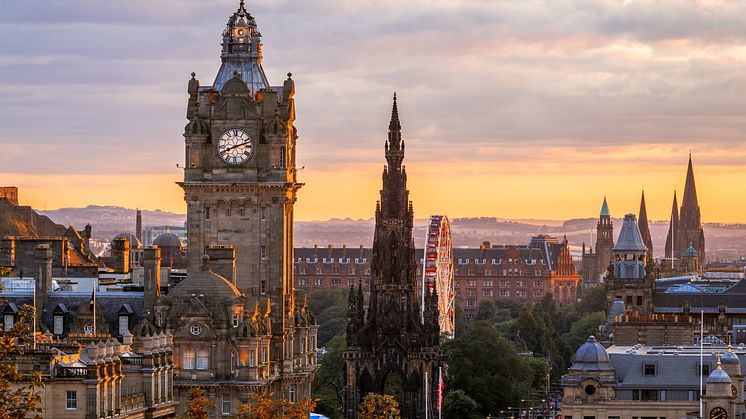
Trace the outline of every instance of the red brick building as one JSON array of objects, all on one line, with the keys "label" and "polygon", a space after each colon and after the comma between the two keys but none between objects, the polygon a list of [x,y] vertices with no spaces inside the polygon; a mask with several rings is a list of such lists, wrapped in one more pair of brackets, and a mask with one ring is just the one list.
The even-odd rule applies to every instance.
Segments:
[{"label": "red brick building", "polygon": [[[548,293],[552,293],[558,305],[575,301],[579,277],[572,260],[567,241],[548,236],[536,236],[526,245],[491,245],[488,241],[478,248],[453,248],[455,275],[455,298],[467,316],[474,317],[480,301],[485,298],[495,300],[504,299],[529,303],[537,303]],[[295,248],[295,264],[296,288],[308,292],[321,288],[348,287],[361,281],[367,286],[370,273],[370,264],[373,249],[361,247],[330,247]],[[421,267],[422,249],[417,249],[418,275],[422,274]]]}]

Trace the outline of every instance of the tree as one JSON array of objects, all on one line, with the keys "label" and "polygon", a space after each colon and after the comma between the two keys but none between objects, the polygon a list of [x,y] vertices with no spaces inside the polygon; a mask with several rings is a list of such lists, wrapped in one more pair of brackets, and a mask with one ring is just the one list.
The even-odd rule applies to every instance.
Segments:
[{"label": "tree", "polygon": [[212,404],[206,395],[203,389],[199,387],[194,387],[189,392],[189,399],[186,406],[186,413],[181,417],[184,419],[208,419],[209,416],[208,411]]},{"label": "tree", "polygon": [[445,396],[443,403],[443,416],[447,419],[476,419],[480,417],[477,412],[477,403],[462,390],[458,389],[450,392]]},{"label": "tree", "polygon": [[233,416],[236,419],[307,419],[312,411],[315,407],[315,402],[309,400],[298,402],[292,402],[283,398],[274,398],[272,393],[251,393],[250,398],[250,403],[241,405],[238,414]]},{"label": "tree", "polygon": [[570,331],[567,337],[567,341],[570,347],[576,349],[581,345],[586,342],[589,336],[593,334],[597,335],[599,325],[603,324],[605,321],[605,315],[603,311],[596,312],[587,314],[571,325]]},{"label": "tree", "polygon": [[492,322],[496,321],[497,313],[497,309],[495,305],[494,301],[488,299],[484,299],[480,301],[475,319],[476,320],[482,320]]},{"label": "tree", "polygon": [[400,417],[399,404],[393,396],[389,395],[382,395],[374,393],[368,393],[360,404],[358,416],[361,419],[399,419]]},{"label": "tree", "polygon": [[346,338],[344,334],[333,338],[329,341],[328,346],[332,349],[322,357],[320,361],[320,367],[315,375],[312,387],[314,391],[313,396],[319,399],[317,409],[318,413],[324,414],[332,419],[336,419],[342,416],[342,405],[344,394],[344,380],[345,362],[343,356],[346,349]]},{"label": "tree", "polygon": [[[24,304],[19,311],[19,319],[10,330],[4,332],[0,340],[0,418],[21,419],[29,417],[29,415],[42,412],[39,406],[41,400],[39,391],[43,386],[41,372],[37,371],[30,374],[20,374],[16,366],[15,359],[24,353],[23,348],[18,342],[31,342],[31,335],[30,326],[35,319],[33,307]],[[32,418],[41,418],[41,415],[33,415]]]},{"label": "tree", "polygon": [[580,314],[586,314],[599,311],[605,311],[607,302],[606,289],[606,285],[601,285],[596,287],[583,289],[577,304],[577,309]]},{"label": "tree", "polygon": [[478,320],[461,338],[457,338],[444,344],[444,358],[449,367],[446,385],[448,389],[461,390],[476,402],[478,411],[484,416],[510,405],[516,405],[523,395],[529,392],[533,374],[527,361],[518,355],[512,343],[500,335],[492,324]]}]

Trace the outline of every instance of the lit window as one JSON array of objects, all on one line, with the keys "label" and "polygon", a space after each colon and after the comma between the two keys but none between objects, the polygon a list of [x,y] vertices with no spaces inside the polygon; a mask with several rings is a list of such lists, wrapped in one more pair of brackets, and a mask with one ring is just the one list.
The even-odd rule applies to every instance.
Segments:
[{"label": "lit window", "polygon": [[209,354],[206,350],[201,350],[197,352],[196,361],[196,369],[200,370],[204,370],[208,369],[209,361]]},{"label": "lit window", "polygon": [[233,314],[232,319],[233,328],[234,327],[238,327],[239,323],[239,314]]},{"label": "lit window", "polygon": [[76,410],[77,408],[77,391],[66,391],[66,409],[69,410]]},{"label": "lit window", "polygon": [[194,369],[195,365],[195,355],[193,351],[192,350],[188,350],[184,352],[183,357],[183,361],[182,365],[183,369],[189,370]]}]

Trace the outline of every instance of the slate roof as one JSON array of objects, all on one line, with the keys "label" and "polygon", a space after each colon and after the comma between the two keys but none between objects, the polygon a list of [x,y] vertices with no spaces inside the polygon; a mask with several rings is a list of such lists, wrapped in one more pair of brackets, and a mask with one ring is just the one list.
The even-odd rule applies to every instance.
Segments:
[{"label": "slate roof", "polygon": [[643,242],[636,218],[634,214],[626,214],[617,242],[612,249],[616,252],[645,252],[647,249]]}]

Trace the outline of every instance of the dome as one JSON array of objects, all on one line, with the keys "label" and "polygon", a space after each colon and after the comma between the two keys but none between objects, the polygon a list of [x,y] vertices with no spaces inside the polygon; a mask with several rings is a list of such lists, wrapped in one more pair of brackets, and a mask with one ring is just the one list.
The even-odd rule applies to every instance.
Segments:
[{"label": "dome", "polygon": [[587,342],[580,346],[573,357],[570,369],[572,371],[602,371],[613,370],[613,367],[611,366],[608,354],[603,346],[597,342],[594,336],[590,336],[587,341]]},{"label": "dome", "polygon": [[221,94],[238,95],[248,95],[251,93],[247,85],[238,75],[238,73],[234,73],[233,77],[225,83],[221,91]]},{"label": "dome", "polygon": [[162,249],[165,248],[180,248],[184,245],[179,238],[175,234],[167,232],[160,235],[153,241],[153,245],[158,247]]},{"label": "dome", "polygon": [[706,383],[732,383],[731,379],[727,372],[723,370],[719,367],[713,371],[709,376]]},{"label": "dome", "polygon": [[138,249],[142,248],[142,245],[140,241],[134,234],[130,233],[120,233],[112,239],[111,246],[113,249],[113,242],[118,239],[124,238],[128,240],[130,244],[130,249]]},{"label": "dome", "polygon": [[731,364],[740,365],[740,360],[739,360],[737,355],[733,352],[732,351],[730,346],[729,345],[729,350],[722,355],[720,359],[722,364]]}]

